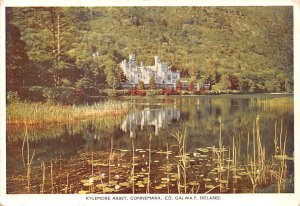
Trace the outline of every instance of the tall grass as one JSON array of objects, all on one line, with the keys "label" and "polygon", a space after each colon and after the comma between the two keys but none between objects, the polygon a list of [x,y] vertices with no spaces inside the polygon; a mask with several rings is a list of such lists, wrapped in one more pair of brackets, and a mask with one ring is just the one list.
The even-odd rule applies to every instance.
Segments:
[{"label": "tall grass", "polygon": [[[22,149],[21,154],[22,152],[22,160],[24,168],[26,171],[27,187],[27,191],[30,192],[30,188],[31,184],[30,183],[31,179],[31,175],[32,163],[35,153],[35,149],[33,152],[31,158],[30,155],[30,147],[28,134],[27,129],[27,125],[25,125],[25,134],[23,140]],[[24,149],[25,147],[25,142],[26,142],[27,150],[27,160],[25,165]]]},{"label": "tall grass", "polygon": [[30,125],[39,124],[56,123],[65,122],[69,122],[86,118],[94,116],[100,116],[115,115],[124,114],[128,112],[129,107],[129,103],[125,102],[113,101],[105,101],[107,102],[98,103],[91,105],[81,105],[75,106],[65,105],[61,105],[46,103],[37,103],[17,102],[13,102],[8,104],[7,109],[7,124],[25,124]]},{"label": "tall grass", "polygon": [[134,143],[134,139],[132,136],[131,141],[132,139],[132,165],[131,176],[132,190],[132,194],[136,193],[135,192],[135,148]]},{"label": "tall grass", "polygon": [[151,146],[152,136],[150,133],[149,140],[149,150],[148,157],[149,155],[148,160],[149,158],[148,162],[149,160],[148,167],[148,172],[147,187],[147,193],[150,194],[150,181],[151,165]]},{"label": "tall grass", "polygon": [[[177,141],[178,153],[179,159],[177,163],[178,180],[177,185],[178,183],[178,192],[180,195],[182,186],[184,188],[184,192],[186,195],[187,191],[187,173],[186,169],[189,167],[187,166],[188,162],[186,148],[186,136],[187,138],[186,132],[186,128],[183,133],[178,132],[175,134],[170,135],[173,136]],[[181,183],[181,178],[183,179],[183,183]]]}]

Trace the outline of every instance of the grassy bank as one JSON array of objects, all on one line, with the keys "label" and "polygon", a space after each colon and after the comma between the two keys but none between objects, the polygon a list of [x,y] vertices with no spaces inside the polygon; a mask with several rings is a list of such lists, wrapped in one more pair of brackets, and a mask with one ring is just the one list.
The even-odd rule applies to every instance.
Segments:
[{"label": "grassy bank", "polygon": [[57,123],[74,121],[83,119],[95,116],[109,116],[125,114],[127,113],[129,108],[129,104],[125,102],[109,101],[101,103],[97,103],[92,105],[70,106],[46,103],[33,103],[21,102],[18,101],[7,104],[7,124],[11,125],[22,124],[33,125],[38,124]]},{"label": "grassy bank", "polygon": [[186,90],[176,90],[170,89],[166,88],[168,89],[145,89],[141,90],[135,89],[107,89],[102,91],[98,96],[94,96],[93,98],[96,99],[97,97],[104,96],[112,97],[127,96],[151,96],[164,95],[187,96],[191,96],[198,95],[196,96],[211,95],[221,95],[225,94],[240,95],[244,95],[265,94],[292,94],[294,93],[283,92],[279,93],[261,92],[252,92],[236,90],[212,90],[200,91],[196,90],[192,91]]}]

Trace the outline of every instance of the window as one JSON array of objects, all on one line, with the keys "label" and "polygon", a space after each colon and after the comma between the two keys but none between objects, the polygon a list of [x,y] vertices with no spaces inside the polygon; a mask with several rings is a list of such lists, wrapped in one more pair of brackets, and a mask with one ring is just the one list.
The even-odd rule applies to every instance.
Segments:
[{"label": "window", "polygon": [[172,80],[171,79],[171,75],[169,73],[167,76],[168,81]]}]

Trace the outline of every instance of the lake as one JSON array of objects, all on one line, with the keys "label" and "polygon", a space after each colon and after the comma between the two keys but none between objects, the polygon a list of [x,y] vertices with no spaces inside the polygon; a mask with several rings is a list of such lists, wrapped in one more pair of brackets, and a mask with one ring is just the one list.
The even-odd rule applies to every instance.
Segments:
[{"label": "lake", "polygon": [[294,191],[294,104],[292,95],[274,94],[259,95],[177,96],[123,97],[114,100],[129,102],[131,106],[130,111],[127,115],[86,119],[70,123],[37,126],[25,128],[20,126],[8,126],[7,131],[7,193],[61,193],[65,194],[108,193],[219,193],[271,193],[284,192],[290,193]]}]

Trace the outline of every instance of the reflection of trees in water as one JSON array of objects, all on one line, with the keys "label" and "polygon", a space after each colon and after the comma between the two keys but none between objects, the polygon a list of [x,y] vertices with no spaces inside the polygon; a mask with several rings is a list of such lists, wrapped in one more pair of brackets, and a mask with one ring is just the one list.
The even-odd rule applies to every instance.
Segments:
[{"label": "reflection of trees in water", "polygon": [[[109,138],[112,136],[119,136],[115,133],[119,130],[119,126],[122,117],[110,117],[106,118],[101,118],[86,120],[78,122],[74,122],[71,124],[61,124],[49,125],[42,128],[34,127],[28,128],[28,132],[31,148],[35,150],[35,158],[41,160],[47,160],[58,157],[60,155],[67,157],[77,154],[81,150],[90,150],[97,149],[97,145],[102,142],[105,137]],[[23,137],[25,133],[25,128],[9,128],[7,145],[12,148],[21,148]],[[8,151],[10,162],[19,161],[18,157],[15,158],[14,151]]]},{"label": "reflection of trees in water", "polygon": [[[224,127],[222,132],[224,139],[224,144],[228,145],[232,145],[232,136],[235,135],[240,140],[241,150],[247,143],[247,139],[248,131],[252,137],[252,130],[253,122],[258,114],[260,117],[260,130],[262,138],[262,142],[270,149],[266,152],[272,153],[274,145],[273,141],[274,133],[274,126],[276,119],[278,124],[283,117],[284,127],[288,130],[289,141],[287,144],[289,154],[293,152],[293,127],[294,123],[293,118],[293,111],[291,107],[283,108],[287,105],[280,103],[281,102],[292,102],[293,98],[287,98],[290,100],[283,100],[280,98],[263,100],[264,110],[261,101],[256,105],[257,99],[247,99],[243,98],[237,99],[227,98],[217,99],[201,99],[200,101],[194,100],[194,106],[190,105],[188,107],[183,104],[181,112],[182,110],[190,118],[185,122],[181,122],[177,126],[177,130],[182,130],[187,126],[188,133],[187,144],[191,151],[197,147],[198,147],[218,144],[219,128],[218,118],[221,117]],[[276,106],[274,102],[279,102]]]}]

